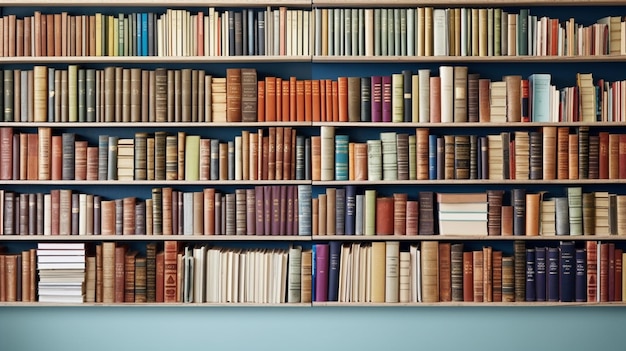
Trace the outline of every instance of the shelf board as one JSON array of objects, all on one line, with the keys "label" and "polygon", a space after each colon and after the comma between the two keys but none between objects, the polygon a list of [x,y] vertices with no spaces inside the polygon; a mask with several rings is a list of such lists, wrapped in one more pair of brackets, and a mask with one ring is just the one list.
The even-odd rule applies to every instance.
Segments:
[{"label": "shelf board", "polygon": [[330,126],[338,128],[509,128],[513,129],[528,128],[538,128],[550,126],[559,127],[567,126],[572,127],[586,126],[591,127],[626,127],[626,122],[504,122],[500,123],[492,122],[441,123],[419,122],[0,122],[0,127],[29,128],[45,127],[58,128],[172,128],[240,128],[253,127],[257,128],[278,127],[315,127]]},{"label": "shelf board", "polygon": [[563,126],[576,127],[584,126],[593,127],[622,127],[626,126],[626,122],[448,122],[442,123],[420,122],[312,122],[311,125],[315,127],[328,126],[339,128],[431,128],[509,128],[513,129],[530,128],[538,128],[551,126],[554,127],[565,127]]},{"label": "shelf board", "polygon": [[52,7],[61,6],[84,7],[90,7],[94,6],[101,7],[105,6],[110,7],[166,7],[170,8],[191,7],[206,7],[210,6],[217,7],[255,7],[278,6],[311,7],[311,0],[271,0],[268,2],[261,2],[253,0],[214,0],[210,2],[202,0],[184,0],[175,2],[159,0],[109,0],[105,3],[95,0],[86,0],[79,2],[72,0],[56,0],[52,1],[38,0],[3,0],[2,6],[31,6]]},{"label": "shelf board", "polygon": [[[158,0],[108,0],[106,6],[131,7],[204,7],[208,5],[219,7],[251,7],[282,6],[304,7],[317,6],[324,6],[337,7],[338,3],[331,0],[271,0],[267,2],[260,2],[252,0],[216,0],[209,3],[201,0],[184,0],[177,2]],[[623,0],[555,0],[549,1],[535,0],[423,0],[418,3],[422,6],[538,6],[588,6],[592,4],[596,6],[623,5]],[[4,0],[2,6],[40,6],[44,7],[65,6],[81,7],[102,6],[102,2],[94,0],[88,0],[78,3],[73,0],[59,0],[48,2],[41,0]],[[339,4],[343,7],[386,7],[415,6],[415,2],[408,0],[387,0],[383,2],[370,0],[344,0]]]},{"label": "shelf board", "polygon": [[386,63],[408,62],[423,63],[522,63],[544,63],[548,62],[557,63],[587,63],[596,62],[600,63],[613,62],[621,62],[626,61],[626,55],[581,56],[316,56],[311,57],[314,63]]},{"label": "shelf board", "polygon": [[54,307],[61,307],[65,308],[70,307],[76,308],[91,307],[114,308],[140,308],[144,307],[173,308],[259,308],[275,307],[286,308],[349,307],[401,308],[412,307],[519,307],[626,307],[626,302],[446,302],[426,303],[422,302],[418,303],[382,303],[340,302],[287,303],[55,303],[33,302],[0,302],[0,307],[41,307],[45,308]]},{"label": "shelf board", "polygon": [[334,180],[328,181],[312,181],[312,186],[345,186],[349,185],[366,186],[377,186],[386,185],[390,186],[409,185],[427,185],[431,186],[442,185],[455,185],[459,186],[476,185],[505,185],[509,186],[520,185],[569,185],[574,186],[592,184],[598,184],[600,180],[602,184],[626,184],[626,179],[585,179],[539,180],[530,180],[508,179],[501,180],[493,179],[479,179],[475,180],[465,179],[446,179],[444,180],[382,180],[378,181],[368,180],[358,180],[338,181]]},{"label": "shelf board", "polygon": [[137,64],[171,64],[175,63],[194,64],[221,63],[225,64],[238,63],[286,63],[311,62],[311,56],[291,56],[270,55],[266,56],[57,56],[53,57],[41,56],[2,57],[3,64],[35,64],[39,65],[52,64]]},{"label": "shelf board", "polygon": [[[482,7],[491,6],[536,6],[540,7],[551,6],[595,6],[624,5],[623,0],[554,0],[550,1],[540,0],[449,0],[423,0],[419,2],[419,6],[478,6]],[[340,4],[343,7],[412,7],[416,5],[415,1],[407,0],[387,0],[382,2],[373,0],[342,0]],[[313,7],[337,7],[338,3],[332,0],[313,0]]]},{"label": "shelf board", "polygon": [[24,242],[29,241],[46,242],[50,241],[57,242],[89,242],[112,241],[167,241],[171,240],[185,242],[197,241],[200,242],[224,242],[228,241],[237,242],[300,242],[311,241],[311,236],[285,235],[263,235],[261,236],[251,235],[157,235],[62,235],[0,235],[0,241],[20,241]]},{"label": "shelf board", "polygon": [[63,186],[78,186],[91,185],[114,186],[129,186],[148,185],[156,187],[187,186],[241,186],[264,185],[311,185],[311,180],[205,180],[198,181],[182,180],[134,180],[130,181],[110,180],[0,180],[0,185],[30,185]]},{"label": "shelf board", "polygon": [[62,128],[178,128],[231,128],[254,127],[258,128],[265,127],[311,127],[313,122],[0,122],[0,127],[29,128],[41,127]]},{"label": "shelf board", "polygon": [[592,240],[603,241],[626,241],[626,235],[600,236],[590,235],[572,236],[568,235],[560,236],[495,236],[473,235],[466,235],[370,235],[315,235],[310,239],[315,242],[332,241],[366,242],[375,241],[405,241],[409,242],[428,241],[515,241],[519,240],[526,241],[559,241],[563,240],[570,241],[588,241]]},{"label": "shelf board", "polygon": [[291,56],[270,55],[266,56],[58,56],[54,57],[42,56],[2,57],[4,64],[88,64],[173,64],[177,63],[192,64],[221,63],[311,63],[396,63],[400,62],[409,63],[545,63],[549,62],[558,63],[591,63],[622,62],[626,61],[626,55],[582,56],[485,56],[481,57],[473,56],[307,56]]},{"label": "shelf board", "polygon": [[173,240],[187,242],[225,242],[229,241],[240,242],[314,242],[335,241],[358,242],[387,241],[405,241],[409,242],[428,241],[514,241],[518,240],[529,241],[559,241],[563,240],[580,241],[596,240],[601,241],[626,241],[626,235],[614,236],[499,236],[455,235],[422,235],[412,236],[378,235],[367,236],[359,235],[317,235],[313,236],[283,235],[265,235],[261,236],[251,235],[238,236],[226,235],[111,235],[104,236],[100,235],[65,235],[61,236],[41,235],[0,235],[0,241],[23,242],[35,241],[40,242],[88,242],[111,241],[162,241]]},{"label": "shelf board", "polygon": [[409,307],[626,307],[626,302],[538,302],[524,302],[443,302],[427,303],[423,302],[415,303],[381,303],[341,302],[313,302],[311,306],[316,307],[388,307],[392,308],[396,307],[400,307],[404,308]]},{"label": "shelf board", "polygon": [[202,307],[206,308],[217,307],[233,307],[237,308],[254,307],[288,307],[311,308],[311,303],[59,303],[37,302],[0,302],[0,307],[79,307],[106,307],[123,308],[160,307],[169,308],[174,307],[181,308],[191,307],[195,308]]}]

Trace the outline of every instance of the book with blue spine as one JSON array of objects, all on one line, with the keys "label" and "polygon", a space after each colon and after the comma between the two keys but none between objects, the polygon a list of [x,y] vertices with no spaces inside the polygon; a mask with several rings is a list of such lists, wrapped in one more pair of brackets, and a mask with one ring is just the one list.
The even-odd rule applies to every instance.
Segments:
[{"label": "book with blue spine", "polygon": [[428,160],[429,180],[437,180],[437,135],[431,134],[430,133],[428,143],[429,141],[428,152]]},{"label": "book with blue spine", "polygon": [[551,122],[550,110],[551,112],[550,104],[551,86],[550,88],[551,80],[551,74],[543,73],[536,73],[530,75],[528,79],[529,83],[530,116],[530,120],[533,122]]},{"label": "book with blue spine", "polygon": [[148,54],[148,14],[146,13],[142,13],[141,16],[141,47],[142,55],[140,56],[147,56]]},{"label": "book with blue spine", "polygon": [[312,222],[311,224],[312,209],[311,205],[312,189],[311,185],[305,185],[298,185],[298,215],[298,235],[305,236],[312,236]]},{"label": "book with blue spine", "polygon": [[535,301],[546,301],[547,296],[546,295],[546,247],[535,247],[535,271],[536,297]]},{"label": "book with blue spine", "polygon": [[339,279],[339,275],[341,256],[341,242],[337,241],[331,241],[329,245],[329,258],[328,281],[328,301],[338,301]]},{"label": "book with blue spine", "polygon": [[348,180],[348,166],[348,158],[349,142],[348,135],[335,135],[335,180]]},{"label": "book with blue spine", "polygon": [[554,247],[549,247],[547,250],[547,295],[548,301],[554,302],[559,301],[559,249]]},{"label": "book with blue spine", "polygon": [[560,302],[573,302],[575,294],[575,278],[576,274],[575,257],[575,246],[573,241],[562,241],[559,246],[560,254],[560,286]]}]

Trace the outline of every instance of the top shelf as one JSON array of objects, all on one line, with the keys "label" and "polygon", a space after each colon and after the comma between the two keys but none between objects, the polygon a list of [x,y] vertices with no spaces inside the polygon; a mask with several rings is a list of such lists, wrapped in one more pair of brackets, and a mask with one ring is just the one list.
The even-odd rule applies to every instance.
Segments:
[{"label": "top shelf", "polygon": [[[544,0],[421,0],[418,4],[414,1],[406,0],[387,0],[383,1],[367,0],[342,0],[339,6],[344,7],[374,7],[387,6],[396,7],[405,6],[409,7],[416,6],[448,6],[452,7],[461,6],[478,6],[482,7],[497,6],[591,6],[625,5],[623,0],[552,0],[548,1]],[[333,0],[312,0],[315,7],[337,7],[339,4]]]},{"label": "top shelf", "polygon": [[[112,7],[133,7],[137,6],[160,7],[250,7],[281,6],[306,7],[314,6],[343,7],[372,7],[389,6],[394,7],[405,6],[409,7],[416,6],[469,6],[474,5],[483,7],[490,6],[595,6],[624,5],[624,0],[552,0],[548,1],[542,0],[423,0],[418,3],[410,0],[387,0],[383,1],[363,0],[344,0],[339,3],[333,0],[271,0],[264,2],[253,0],[216,0],[209,2],[202,0],[185,0],[176,2],[160,0],[108,0],[105,6]],[[79,2],[72,0],[56,0],[52,1],[38,0],[4,0],[1,6],[36,6],[51,7],[60,6],[103,7],[102,1],[94,0],[86,0]]]},{"label": "top shelf", "polygon": [[83,7],[179,7],[255,7],[278,6],[311,7],[311,0],[272,0],[268,2],[261,2],[254,0],[214,0],[210,2],[203,0],[183,0],[174,2],[165,0],[108,0],[104,5],[102,1],[94,0],[84,0],[80,2],[73,0],[56,0],[52,1],[38,0],[3,0],[1,6],[36,6],[51,7],[60,6]]}]

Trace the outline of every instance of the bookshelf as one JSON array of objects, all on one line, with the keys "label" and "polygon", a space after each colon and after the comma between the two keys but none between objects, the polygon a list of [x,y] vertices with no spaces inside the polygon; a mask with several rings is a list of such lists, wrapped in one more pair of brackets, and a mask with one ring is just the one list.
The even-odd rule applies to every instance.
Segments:
[{"label": "bookshelf", "polygon": [[[232,349],[232,341],[241,339],[238,330],[250,337],[235,346],[238,350],[273,344],[278,328],[287,343],[298,343],[306,350],[316,345],[301,345],[314,327],[331,343],[345,347],[375,348],[414,345],[413,328],[418,325],[425,346],[443,350],[457,349],[461,344],[446,337],[449,328],[460,330],[458,340],[473,340],[488,327],[493,331],[493,341],[474,341],[473,347],[492,350],[514,339],[512,328],[529,328],[543,344],[582,350],[599,344],[590,340],[571,342],[566,322],[574,318],[588,320],[589,331],[601,339],[600,345],[608,347],[620,345],[618,325],[623,325],[624,317],[617,310],[626,306],[620,301],[587,302],[533,301],[500,302],[449,301],[434,302],[345,302],[315,301],[302,303],[179,303],[124,303],[108,302],[77,304],[34,302],[0,302],[0,307],[8,313],[0,314],[2,324],[10,324],[0,335],[10,349],[39,348],[46,342],[29,340],[18,326],[38,320],[47,327],[34,327],[43,340],[71,334],[59,328],[57,320],[75,325],[73,332],[95,338],[108,323],[118,323],[122,341],[132,343],[154,332],[206,335],[205,325],[210,326],[213,346]],[[28,70],[37,64],[62,70],[72,65],[100,70],[112,66],[152,70],[162,67],[173,69],[193,68],[212,73],[216,77],[226,77],[227,68],[256,68],[259,77],[273,76],[336,80],[340,77],[370,77],[373,73],[390,76],[405,70],[429,69],[432,77],[437,77],[441,66],[467,66],[470,72],[496,80],[507,74],[526,76],[540,71],[553,74],[553,82],[557,87],[574,86],[577,72],[590,71],[595,79],[617,80],[625,54],[556,56],[501,56],[329,55],[315,54],[315,44],[311,43],[309,55],[215,56],[48,56],[2,57],[2,66],[7,69]],[[374,189],[380,197],[409,192],[409,200],[417,200],[417,192],[431,190],[436,193],[479,192],[496,189],[505,191],[507,200],[512,189],[525,188],[530,193],[546,191],[556,196],[573,187],[581,187],[585,191],[620,192],[625,178],[601,179],[491,179],[335,180],[334,176],[324,180],[307,177],[296,180],[217,179],[197,180],[23,180],[9,179],[0,181],[0,189],[17,193],[48,192],[54,189],[66,189],[116,199],[131,195],[147,200],[154,188],[171,188],[184,192],[196,192],[210,187],[234,195],[235,190],[278,185],[286,187],[310,186],[314,199],[328,190],[356,186],[358,192]],[[350,141],[360,143],[379,138],[382,131],[415,135],[417,129],[428,128],[430,133],[440,137],[467,134],[483,136],[509,132],[534,132],[549,128],[567,127],[572,135],[587,126],[594,136],[599,132],[624,133],[623,122],[404,122],[279,121],[275,122],[34,122],[0,122],[0,128],[11,128],[17,133],[36,133],[39,128],[51,128],[54,134],[73,133],[91,146],[98,146],[98,134],[130,139],[138,132],[196,135],[233,142],[242,130],[252,133],[271,128],[289,128],[308,139],[322,135],[323,128],[333,128],[336,135],[348,135]],[[558,247],[560,241],[573,241],[577,248],[583,248],[588,241],[608,242],[623,250],[626,236],[616,235],[547,236],[461,235],[423,235],[376,235],[372,236],[328,235],[251,236],[239,235],[142,236],[138,235],[60,236],[0,235],[0,244],[13,253],[36,246],[37,242],[86,243],[89,247],[105,242],[113,242],[143,251],[146,243],[156,242],[160,249],[166,241],[176,241],[183,246],[204,245],[239,249],[260,248],[287,248],[297,245],[308,249],[319,244],[339,243],[339,247],[355,244],[367,247],[372,243],[399,243],[402,253],[412,245],[428,242],[465,244],[464,250],[477,251],[487,245],[511,257],[514,242],[522,240],[527,248],[538,246]],[[522,8],[531,8],[531,13],[569,19],[554,13],[573,11],[575,17],[591,7],[590,21],[585,15],[585,26],[616,11],[626,12],[621,1],[558,0],[549,2],[538,0],[429,0],[418,5],[439,8],[501,7],[515,14]],[[209,4],[219,9],[251,8],[261,12],[266,6],[315,11],[326,8],[416,8],[412,2],[387,0],[382,4],[369,1],[272,1],[268,3],[223,0]],[[59,6],[74,14],[99,12],[101,3],[90,1],[81,3],[59,0],[52,4],[34,0],[10,0],[3,3],[2,14],[30,14],[41,7],[43,12],[56,12],[51,6]],[[170,2],[147,0],[120,1],[112,0],[103,11],[112,14],[132,12],[143,6],[161,13],[168,7],[206,11],[207,4],[198,1]],[[349,325],[359,332],[375,323],[380,324],[381,337],[363,336],[348,345],[341,331]],[[150,340],[144,344],[154,350],[181,346],[168,340],[156,343]],[[182,323],[169,327],[161,326],[159,319],[165,316]],[[524,337],[513,349],[535,347],[535,343]],[[62,342],[68,350],[84,347],[72,339]],[[107,340],[94,349],[119,347],[115,340]],[[493,325],[492,319],[506,319],[508,325]],[[80,322],[94,317],[100,317],[88,327]],[[185,346],[201,346],[202,342],[189,340]],[[213,307],[208,316],[203,307]],[[475,321],[476,316],[485,317],[485,321]]]}]

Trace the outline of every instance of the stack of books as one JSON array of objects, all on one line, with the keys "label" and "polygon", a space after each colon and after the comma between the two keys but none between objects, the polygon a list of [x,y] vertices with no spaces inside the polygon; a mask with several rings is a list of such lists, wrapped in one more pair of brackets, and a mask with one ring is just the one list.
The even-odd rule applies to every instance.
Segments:
[{"label": "stack of books", "polygon": [[85,273],[85,243],[38,243],[37,256],[37,268],[39,272],[38,293],[40,302],[64,303],[82,303],[85,295],[84,287]]},{"label": "stack of books", "polygon": [[440,235],[487,235],[488,202],[486,193],[437,193],[439,230]]}]

